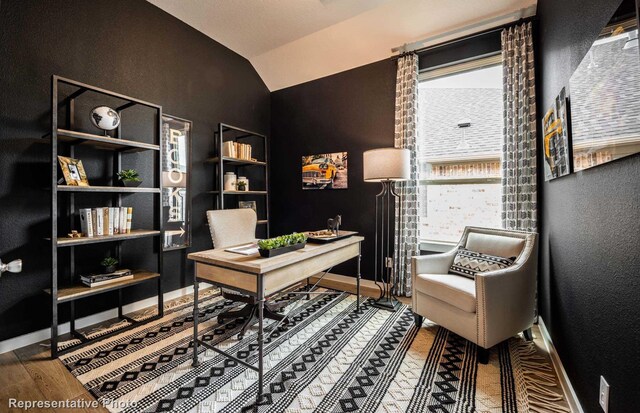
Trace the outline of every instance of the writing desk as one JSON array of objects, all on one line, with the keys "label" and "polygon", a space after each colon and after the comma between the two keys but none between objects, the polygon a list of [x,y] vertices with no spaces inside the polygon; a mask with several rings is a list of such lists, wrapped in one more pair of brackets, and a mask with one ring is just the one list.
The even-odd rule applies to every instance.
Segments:
[{"label": "writing desk", "polygon": [[[364,238],[360,236],[353,236],[348,238],[325,244],[307,244],[305,248],[270,258],[263,258],[258,254],[247,256],[218,249],[189,253],[188,258],[195,261],[194,284],[193,366],[198,367],[198,345],[200,344],[258,372],[258,403],[263,390],[264,320],[264,306],[266,298],[332,267],[352,259],[357,258],[357,300],[356,311],[360,310],[360,278],[361,244]],[[257,367],[228,353],[198,339],[198,281],[202,281],[256,297],[258,309],[258,327],[257,340],[258,348]]]}]

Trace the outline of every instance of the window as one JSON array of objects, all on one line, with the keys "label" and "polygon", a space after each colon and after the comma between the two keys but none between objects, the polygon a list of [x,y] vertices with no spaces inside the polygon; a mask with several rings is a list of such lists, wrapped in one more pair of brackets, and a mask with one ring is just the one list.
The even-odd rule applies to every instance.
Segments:
[{"label": "window", "polygon": [[501,228],[501,159],[503,126],[502,69],[499,55],[442,68],[438,68],[421,73],[419,88],[419,138],[420,192],[422,199],[420,238],[431,245],[454,243],[460,239],[464,227],[469,225]]}]

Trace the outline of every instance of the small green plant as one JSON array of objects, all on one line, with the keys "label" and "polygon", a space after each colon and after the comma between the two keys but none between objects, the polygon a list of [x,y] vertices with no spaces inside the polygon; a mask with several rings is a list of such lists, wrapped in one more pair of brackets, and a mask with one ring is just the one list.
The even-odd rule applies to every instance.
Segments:
[{"label": "small green plant", "polygon": [[104,267],[108,267],[117,265],[119,261],[116,259],[112,257],[107,257],[103,259],[100,264]]},{"label": "small green plant", "polygon": [[122,181],[142,182],[141,181],[139,177],[139,173],[134,169],[126,169],[117,173],[118,178]]},{"label": "small green plant", "polygon": [[292,233],[292,234],[275,237],[258,241],[258,245],[260,249],[267,250],[275,249],[305,242],[307,238],[305,234],[301,233]]},{"label": "small green plant", "polygon": [[236,184],[237,190],[240,191],[245,191],[246,189],[246,181],[238,181]]}]

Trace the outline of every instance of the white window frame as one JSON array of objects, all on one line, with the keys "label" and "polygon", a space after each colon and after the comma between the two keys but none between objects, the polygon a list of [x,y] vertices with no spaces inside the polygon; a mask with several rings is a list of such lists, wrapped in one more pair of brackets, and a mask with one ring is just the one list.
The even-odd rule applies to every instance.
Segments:
[{"label": "white window frame", "polygon": [[[430,68],[419,73],[418,81],[421,82],[474,70],[502,64],[502,57],[500,51],[491,54],[475,57],[470,59]],[[418,186],[430,185],[461,184],[501,183],[501,177],[467,177],[458,179],[419,179]],[[420,238],[420,251],[440,253],[447,252],[457,245],[457,242],[440,241]],[[435,163],[439,164],[450,163],[467,163],[477,161],[501,161],[501,156],[489,156],[485,154],[483,155],[473,156],[462,159],[458,158],[442,158],[431,160],[427,158],[426,163]]]}]

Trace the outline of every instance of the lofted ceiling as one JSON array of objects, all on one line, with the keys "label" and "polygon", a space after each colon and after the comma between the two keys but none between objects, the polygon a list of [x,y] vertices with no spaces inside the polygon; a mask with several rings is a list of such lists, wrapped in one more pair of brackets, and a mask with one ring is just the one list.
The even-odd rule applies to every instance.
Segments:
[{"label": "lofted ceiling", "polygon": [[424,46],[507,23],[535,13],[536,0],[255,0],[147,0],[246,58],[251,62],[270,90],[277,90],[381,60],[392,55],[391,48],[426,39]]}]

